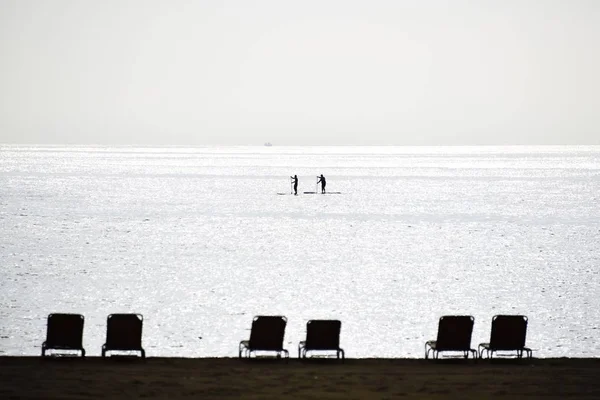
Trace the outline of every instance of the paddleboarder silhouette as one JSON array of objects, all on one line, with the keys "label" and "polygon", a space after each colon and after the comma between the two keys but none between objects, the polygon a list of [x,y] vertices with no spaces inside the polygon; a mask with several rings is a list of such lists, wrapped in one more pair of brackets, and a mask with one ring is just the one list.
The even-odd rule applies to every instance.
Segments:
[{"label": "paddleboarder silhouette", "polygon": [[298,180],[297,175],[292,176],[290,177],[292,181],[294,193],[294,195],[297,195]]},{"label": "paddleboarder silhouette", "polygon": [[321,183],[322,189],[322,194],[325,194],[326,192],[325,188],[326,186],[326,180],[322,173],[318,179],[317,184],[320,183]]}]

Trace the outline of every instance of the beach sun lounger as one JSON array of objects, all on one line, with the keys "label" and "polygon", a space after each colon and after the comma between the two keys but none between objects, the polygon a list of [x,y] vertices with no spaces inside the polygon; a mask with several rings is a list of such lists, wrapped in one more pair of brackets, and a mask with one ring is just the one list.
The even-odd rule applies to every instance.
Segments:
[{"label": "beach sun lounger", "polygon": [[522,358],[524,351],[529,359],[532,357],[532,350],[525,346],[528,320],[526,316],[520,315],[495,315],[492,320],[491,334],[489,343],[481,343],[478,348],[479,352],[479,357],[482,358],[484,350],[488,358],[492,358],[494,352],[505,351],[516,351],[517,358]]},{"label": "beach sun lounger", "polygon": [[241,341],[239,345],[239,357],[245,356],[250,357],[253,352],[275,352],[277,357],[280,358],[282,354],[289,359],[289,351],[283,348],[283,343],[287,318],[283,316],[256,316],[253,320],[249,340]]},{"label": "beach sun lounger", "polygon": [[142,358],[145,358],[145,351],[142,347],[142,331],[143,317],[139,314],[110,314],[107,318],[107,329],[106,342],[102,347],[102,357],[105,357],[107,352],[112,351],[123,351],[132,352],[130,351],[140,352]]},{"label": "beach sun lounger", "polygon": [[344,350],[340,348],[339,344],[340,340],[341,321],[337,320],[308,320],[306,327],[306,340],[299,343],[298,352],[298,358],[306,358],[308,351],[335,351],[337,358],[345,359],[345,354]]},{"label": "beach sun lounger", "polygon": [[471,348],[471,341],[474,319],[472,316],[442,316],[439,321],[438,328],[437,339],[426,342],[425,347],[425,359],[429,358],[429,354],[432,353],[433,357],[437,359],[440,353],[450,351],[463,353],[464,358],[468,358],[470,352],[477,359],[477,351]]},{"label": "beach sun lounger", "polygon": [[77,314],[53,313],[48,315],[47,322],[47,326],[46,341],[43,342],[41,355],[43,358],[48,350],[76,351],[80,351],[82,357],[85,357],[85,351],[82,345],[82,340],[84,323],[84,319],[83,315]]}]

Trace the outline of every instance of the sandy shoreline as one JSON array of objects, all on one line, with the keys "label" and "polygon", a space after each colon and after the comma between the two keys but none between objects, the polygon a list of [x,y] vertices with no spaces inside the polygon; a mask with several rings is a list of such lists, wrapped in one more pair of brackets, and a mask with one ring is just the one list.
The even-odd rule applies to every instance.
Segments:
[{"label": "sandy shoreline", "polygon": [[292,358],[288,363],[278,360],[240,360],[233,358],[210,358],[192,359],[176,358],[120,359],[105,360],[93,357],[82,359],[42,359],[38,357],[0,357],[0,399],[57,399],[140,398],[150,399],[197,398],[246,398],[253,399],[276,398],[360,399],[409,398],[543,398],[547,399],[572,398],[600,399],[600,359],[553,359],[473,361],[455,360],[363,359],[348,359],[344,364],[336,360],[324,360],[300,361]]}]

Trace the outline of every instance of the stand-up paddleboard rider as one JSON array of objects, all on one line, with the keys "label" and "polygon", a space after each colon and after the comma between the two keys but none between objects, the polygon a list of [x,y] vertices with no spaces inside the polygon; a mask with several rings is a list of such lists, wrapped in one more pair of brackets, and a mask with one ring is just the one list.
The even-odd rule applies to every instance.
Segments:
[{"label": "stand-up paddleboard rider", "polygon": [[326,193],[325,186],[326,188],[326,180],[322,173],[318,178],[317,185],[320,181],[322,188],[322,194]]},{"label": "stand-up paddleboard rider", "polygon": [[292,176],[294,177],[291,176],[291,181],[293,185],[294,196],[295,195],[297,195],[298,180],[297,175]]}]

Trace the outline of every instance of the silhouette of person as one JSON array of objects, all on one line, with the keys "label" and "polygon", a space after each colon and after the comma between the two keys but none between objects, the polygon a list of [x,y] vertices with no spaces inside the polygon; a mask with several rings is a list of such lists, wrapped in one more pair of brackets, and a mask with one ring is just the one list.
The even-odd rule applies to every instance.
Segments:
[{"label": "silhouette of person", "polygon": [[322,194],[326,193],[325,186],[326,188],[326,181],[325,177],[321,174],[317,182],[317,185],[320,181],[322,188]]},{"label": "silhouette of person", "polygon": [[292,181],[293,185],[294,195],[297,195],[298,180],[297,175],[292,176],[294,177],[290,177]]}]

